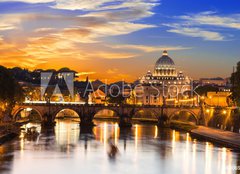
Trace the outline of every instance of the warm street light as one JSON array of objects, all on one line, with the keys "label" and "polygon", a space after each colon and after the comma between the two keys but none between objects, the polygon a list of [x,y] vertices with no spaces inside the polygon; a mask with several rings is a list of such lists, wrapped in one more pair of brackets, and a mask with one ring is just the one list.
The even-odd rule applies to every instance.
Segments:
[{"label": "warm street light", "polygon": [[226,115],[227,113],[226,109],[225,111],[224,109],[223,114]]}]

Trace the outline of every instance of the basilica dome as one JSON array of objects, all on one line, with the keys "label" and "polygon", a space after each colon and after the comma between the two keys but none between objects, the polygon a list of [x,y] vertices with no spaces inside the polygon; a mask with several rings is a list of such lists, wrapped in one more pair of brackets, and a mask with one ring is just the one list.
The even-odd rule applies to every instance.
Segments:
[{"label": "basilica dome", "polygon": [[155,65],[155,69],[153,74],[154,76],[158,76],[160,78],[165,77],[163,78],[167,77],[172,78],[172,77],[176,77],[177,75],[177,74],[174,61],[168,56],[168,52],[167,51],[163,51],[163,52],[162,56],[158,59]]},{"label": "basilica dome", "polygon": [[[140,83],[146,85],[148,90],[149,85],[155,85],[158,87],[164,87],[170,85],[176,85],[181,87],[177,89],[181,89],[183,86],[188,85],[189,85],[190,88],[190,82],[191,82],[189,78],[184,76],[184,74],[180,71],[178,72],[174,62],[173,59],[168,56],[168,52],[167,51],[163,51],[162,56],[156,61],[154,70],[153,72],[149,71],[148,70],[147,74],[140,79]],[[150,93],[146,94],[149,95],[149,94]]]},{"label": "basilica dome", "polygon": [[175,65],[173,60],[169,57],[167,51],[163,51],[163,55],[158,59],[156,63],[156,67],[164,65],[168,65],[171,66]]}]

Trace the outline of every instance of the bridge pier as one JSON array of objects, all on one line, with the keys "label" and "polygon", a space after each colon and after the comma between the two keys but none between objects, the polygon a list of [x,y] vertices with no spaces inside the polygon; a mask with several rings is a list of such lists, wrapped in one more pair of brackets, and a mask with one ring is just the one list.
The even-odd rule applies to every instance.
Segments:
[{"label": "bridge pier", "polygon": [[162,127],[166,127],[169,123],[168,118],[169,120],[168,116],[164,113],[164,110],[165,106],[162,106],[161,108],[161,112],[159,118],[158,116],[158,121],[157,126]]},{"label": "bridge pier", "polygon": [[162,127],[166,127],[169,123],[167,116],[163,115],[164,116],[160,116],[158,119],[158,121],[157,126]]},{"label": "bridge pier", "polygon": [[132,123],[131,120],[132,122],[131,116],[130,116],[126,114],[122,114],[120,117],[119,123],[119,127],[122,128],[126,127],[124,128],[128,127],[131,128],[132,127]]},{"label": "bridge pier", "polygon": [[43,117],[42,124],[41,122],[42,127],[54,127],[56,123],[54,121],[52,118],[52,117],[51,113],[50,115],[48,114],[44,114]]},{"label": "bridge pier", "polygon": [[91,127],[91,128],[95,126],[95,125],[92,120],[81,120],[80,123],[80,127],[84,127],[82,128],[87,127]]},{"label": "bridge pier", "polygon": [[208,125],[205,118],[203,117],[205,116],[200,116],[200,118],[198,122],[197,121],[197,125],[208,126]]},{"label": "bridge pier", "polygon": [[122,104],[120,107],[119,113],[118,111],[119,117],[119,127],[122,128],[131,128],[132,126],[132,117],[134,112],[134,108],[129,111],[130,110],[126,109]]},{"label": "bridge pier", "polygon": [[93,122],[94,113],[90,112],[82,112],[84,113],[79,113],[80,117],[80,129],[82,130],[86,130],[88,133],[91,129],[92,131],[92,129],[95,125]]}]

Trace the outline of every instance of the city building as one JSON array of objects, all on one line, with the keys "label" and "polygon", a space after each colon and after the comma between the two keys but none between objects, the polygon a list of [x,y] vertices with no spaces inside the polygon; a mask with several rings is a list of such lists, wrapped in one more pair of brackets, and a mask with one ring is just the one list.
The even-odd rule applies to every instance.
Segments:
[{"label": "city building", "polygon": [[230,78],[224,78],[226,79],[219,77],[215,77],[217,78],[200,78],[198,82],[193,84],[196,86],[195,84],[197,84],[199,86],[210,86],[214,87],[220,91],[226,92],[230,92],[232,86]]},{"label": "city building", "polygon": [[184,75],[182,71],[178,71],[174,62],[172,58],[169,57],[167,51],[163,51],[163,55],[156,61],[155,66],[153,72],[148,71],[146,75],[139,79],[139,85],[136,85],[133,93],[132,91],[131,99],[128,100],[132,102],[130,103],[149,105],[161,105],[164,103],[172,105],[196,105],[195,98],[190,98],[191,80],[189,77]]},{"label": "city building", "polygon": [[107,96],[102,90],[99,89],[95,90],[96,91],[90,93],[88,98],[88,102],[90,103],[99,104],[105,104],[106,102],[106,98]]},{"label": "city building", "polygon": [[205,103],[210,106],[221,107],[225,107],[230,106],[228,105],[232,102],[230,98],[231,92],[227,92],[228,91],[224,92],[208,92],[206,97],[205,99]]},{"label": "city building", "polygon": [[227,82],[227,79],[224,79],[220,77],[216,77],[218,78],[200,78],[199,83],[199,85],[203,86],[207,85],[218,86],[226,86]]}]

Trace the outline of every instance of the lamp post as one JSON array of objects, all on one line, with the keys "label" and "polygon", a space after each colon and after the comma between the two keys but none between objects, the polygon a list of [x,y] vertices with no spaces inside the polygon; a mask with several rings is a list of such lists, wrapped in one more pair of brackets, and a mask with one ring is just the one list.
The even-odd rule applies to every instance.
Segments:
[{"label": "lamp post", "polygon": [[223,114],[226,115],[227,113],[226,109],[225,111],[224,109]]},{"label": "lamp post", "polygon": [[50,116],[50,97],[46,94],[48,93],[45,93],[45,97],[46,103],[48,107],[48,116]]},{"label": "lamp post", "polygon": [[212,107],[212,96],[208,97],[210,98],[210,104]]}]

